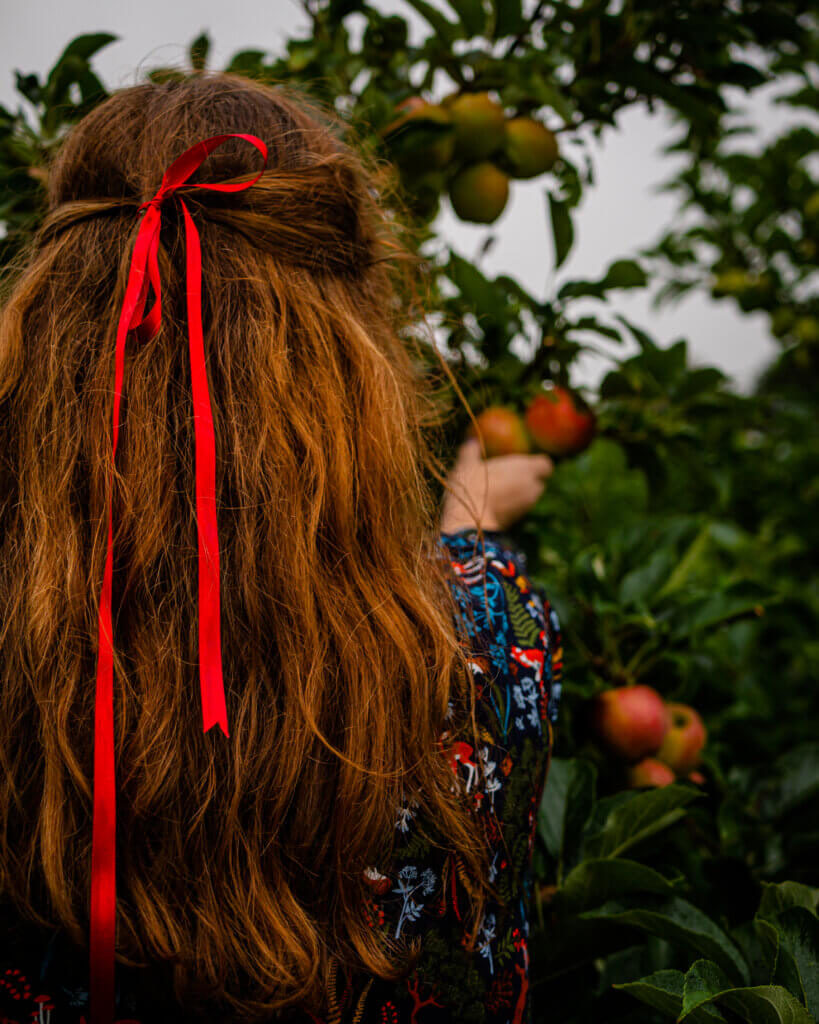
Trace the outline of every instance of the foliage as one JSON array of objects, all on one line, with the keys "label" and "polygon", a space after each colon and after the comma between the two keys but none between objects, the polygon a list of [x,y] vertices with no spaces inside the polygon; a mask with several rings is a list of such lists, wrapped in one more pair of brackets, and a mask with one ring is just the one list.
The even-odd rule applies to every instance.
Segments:
[{"label": "foliage", "polygon": [[[616,360],[594,397],[599,437],[581,456],[560,461],[542,500],[513,534],[560,613],[565,639],[565,694],[556,750],[540,813],[531,955],[534,998],[554,1022],[798,1022],[819,1019],[819,829],[819,748],[814,733],[819,701],[819,579],[810,556],[818,547],[819,443],[813,405],[819,367],[819,302],[815,275],[819,243],[819,182],[815,177],[818,31],[812,5],[795,0],[538,2],[525,11],[519,0],[405,0],[426,28],[411,38],[406,20],[360,0],[306,0],[311,29],[274,56],[253,48],[234,55],[228,69],[269,83],[292,82],[338,108],[372,156],[393,163],[403,202],[399,213],[413,224],[426,264],[440,343],[474,409],[501,402],[520,408],[550,380],[570,386],[573,363],[582,352],[629,339],[638,352]],[[505,274],[491,279],[479,264],[494,238],[491,228],[478,258],[468,261],[437,237],[434,218],[460,161],[420,171],[418,155],[449,129],[424,118],[398,133],[386,130],[407,97],[440,98],[442,80],[450,91],[490,92],[509,116],[534,116],[559,139],[560,158],[542,180],[556,266],[564,261],[574,242],[572,211],[594,178],[579,126],[596,135],[617,129],[616,113],[638,102],[666,109],[681,131],[666,151],[685,164],[665,187],[680,198],[680,214],[651,248],[622,254],[598,280],[573,280],[540,299]],[[0,268],[8,267],[43,213],[49,154],[69,125],[106,94],[92,67],[95,54],[114,37],[96,33],[72,41],[48,75],[17,74],[20,109],[0,112]],[[588,725],[588,701],[605,688],[648,683],[668,699],[697,705],[709,729],[701,788],[684,779],[658,790],[626,790],[623,768],[599,748]],[[750,395],[738,395],[718,369],[691,365],[684,339],[665,347],[617,311],[619,293],[649,287],[660,304],[701,288],[749,313],[767,314],[782,350]],[[734,99],[772,81],[792,85],[779,101],[806,119],[762,146],[738,116]],[[155,69],[153,79],[206,72],[210,40],[202,35],[190,47],[190,67]],[[467,416],[456,407],[449,443],[461,436]]]}]

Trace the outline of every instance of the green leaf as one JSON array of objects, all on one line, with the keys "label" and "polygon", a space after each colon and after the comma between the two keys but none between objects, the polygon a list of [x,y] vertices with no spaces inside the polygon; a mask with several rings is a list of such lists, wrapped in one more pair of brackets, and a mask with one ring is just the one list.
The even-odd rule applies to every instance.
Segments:
[{"label": "green leaf", "polygon": [[565,123],[570,123],[577,110],[576,104],[563,93],[558,87],[548,80],[538,71],[534,71],[525,82],[529,90],[536,100],[542,104],[550,107],[562,118]]},{"label": "green leaf", "polygon": [[443,42],[451,43],[463,36],[458,25],[450,22],[445,16],[426,0],[404,0],[426,20]]},{"label": "green leaf", "polygon": [[[662,970],[636,981],[614,984],[614,988],[627,992],[652,1008],[675,1019],[679,1016],[682,1007],[685,977],[681,972],[674,970]],[[711,1024],[725,1019],[716,1007],[706,1006],[693,1012],[689,1019],[692,1024]]]},{"label": "green leaf", "polygon": [[778,915],[785,909],[796,906],[803,907],[815,914],[819,905],[819,890],[793,881],[788,881],[781,883],[763,883],[763,889],[758,910],[758,916],[775,922]]},{"label": "green leaf", "polygon": [[631,860],[606,858],[582,861],[569,873],[559,891],[560,897],[573,909],[587,909],[624,895],[636,892],[645,892],[663,895],[671,893],[672,883],[652,868]]},{"label": "green leaf", "polygon": [[237,74],[252,75],[259,74],[263,68],[263,62],[266,54],[264,50],[242,50],[232,56],[229,63],[226,68],[226,71]]},{"label": "green leaf", "polygon": [[639,902],[632,900],[620,900],[612,901],[595,910],[585,912],[578,916],[584,919],[619,923],[644,930],[648,933],[706,954],[732,976],[744,983],[748,982],[748,967],[734,943],[716,923],[694,905],[678,897],[660,898],[643,894]]},{"label": "green leaf", "polygon": [[615,807],[608,816],[600,831],[595,834],[587,836],[584,848],[586,857],[597,857],[614,858],[653,835],[667,828],[685,815],[687,805],[699,797],[700,793],[688,786],[671,785],[642,793],[629,794],[627,801]]},{"label": "green leaf", "polygon": [[736,989],[716,995],[713,1000],[737,1014],[749,1024],[815,1024],[815,1020],[807,1010],[790,992],[779,986],[762,986]]},{"label": "green leaf", "polygon": [[780,938],[780,948],[788,953],[792,959],[800,980],[807,1007],[815,1017],[819,1017],[819,920],[813,913],[801,906],[795,906],[782,911],[778,916],[774,924]]},{"label": "green leaf", "polygon": [[354,11],[360,10],[364,5],[364,0],[331,0],[328,11],[329,20],[331,24],[338,24],[345,17]]},{"label": "green leaf", "polygon": [[210,49],[211,44],[210,39],[206,33],[202,33],[190,44],[189,51],[189,60],[191,65],[194,70],[199,71],[205,70]]},{"label": "green leaf", "polygon": [[634,260],[621,259],[612,263],[603,277],[595,281],[587,280],[567,281],[558,292],[558,298],[585,296],[604,298],[607,291],[612,289],[644,287],[647,283],[647,276],[640,265]]},{"label": "green leaf", "polygon": [[458,288],[465,303],[473,314],[479,321],[484,317],[496,318],[502,314],[504,305],[503,294],[496,284],[487,279],[475,265],[450,249],[446,269],[452,283]]},{"label": "green leaf", "polygon": [[697,1012],[710,1005],[717,1003],[737,1014],[750,1024],[802,1024],[813,1019],[797,999],[786,989],[780,986],[759,986],[751,988],[734,988],[724,972],[715,964],[706,960],[697,960],[685,976],[683,1006],[678,1021],[693,1021]]},{"label": "green leaf", "polygon": [[663,583],[668,579],[678,561],[676,553],[673,549],[660,547],[644,563],[624,576],[619,588],[619,598],[624,605],[643,604],[658,591]]},{"label": "green leaf", "polygon": [[676,970],[662,970],[636,981],[616,984],[612,987],[627,992],[654,1009],[676,1019],[681,1009],[684,983],[684,975]]},{"label": "green leaf", "polygon": [[573,226],[568,204],[555,198],[551,193],[546,192],[549,203],[555,254],[555,269],[559,267],[565,260],[573,244]]},{"label": "green leaf", "polygon": [[92,33],[78,36],[68,44],[52,70],[52,74],[61,61],[68,58],[74,57],[87,61],[102,49],[118,39],[118,36],[108,33]]},{"label": "green leaf", "polygon": [[609,267],[601,283],[606,290],[616,288],[629,288],[644,287],[648,281],[647,275],[637,261],[628,259],[621,259],[613,262]]},{"label": "green leaf", "polygon": [[42,94],[42,86],[37,75],[33,74],[24,75],[19,70],[15,72],[15,88],[20,94],[32,104],[36,104],[40,102]]},{"label": "green leaf", "polygon": [[666,596],[684,587],[688,581],[701,567],[710,548],[711,530],[711,524],[706,524],[700,531],[683,554],[677,558],[675,568],[663,586],[658,592],[658,596]]},{"label": "green leaf", "polygon": [[511,35],[516,35],[524,31],[527,23],[523,16],[522,7],[522,0],[493,0],[493,7],[495,16],[493,38],[498,39]]},{"label": "green leaf", "polygon": [[743,581],[725,589],[712,592],[704,592],[700,595],[675,608],[671,621],[671,638],[675,643],[688,638],[699,631],[713,628],[741,617],[758,614],[767,605],[780,601],[781,597],[768,588],[749,581]]},{"label": "green leaf", "polygon": [[779,817],[789,812],[819,792],[819,743],[803,743],[783,755],[774,764],[772,774],[776,780],[775,789],[769,802],[773,809],[774,816]]},{"label": "green leaf", "polygon": [[680,1021],[688,1017],[698,1006],[709,1001],[714,993],[734,988],[730,980],[722,969],[711,961],[702,959],[696,961],[689,969],[686,974],[684,983],[683,1004],[679,1018]]},{"label": "green leaf", "polygon": [[549,854],[567,864],[571,863],[578,848],[583,827],[593,804],[596,782],[596,769],[593,763],[583,758],[567,759],[552,758],[538,816],[538,828]]},{"label": "green leaf", "polygon": [[715,1003],[726,1008],[750,1024],[811,1024],[815,1020],[806,1009],[787,989],[777,985],[737,988],[732,987],[730,982],[715,964],[700,959],[690,968],[684,983],[684,1002],[679,1021],[695,1021],[696,1013]]},{"label": "green leaf", "polygon": [[456,11],[467,35],[471,37],[483,34],[486,27],[486,14],[483,8],[482,0],[447,0],[451,8]]}]

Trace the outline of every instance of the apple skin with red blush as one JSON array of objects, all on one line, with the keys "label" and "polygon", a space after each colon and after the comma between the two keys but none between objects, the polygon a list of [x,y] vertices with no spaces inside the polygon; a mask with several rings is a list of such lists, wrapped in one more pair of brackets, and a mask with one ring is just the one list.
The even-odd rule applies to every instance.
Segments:
[{"label": "apple skin with red blush", "polygon": [[668,706],[670,725],[656,756],[678,774],[686,774],[694,770],[698,765],[701,752],[706,743],[707,733],[704,723],[696,710],[688,705],[671,702]]},{"label": "apple skin with red blush", "polygon": [[659,788],[673,783],[676,778],[675,773],[666,765],[655,758],[645,758],[635,764],[629,766],[627,773],[630,788]]},{"label": "apple skin with red blush", "polygon": [[535,396],[526,410],[525,424],[537,447],[555,457],[561,457],[577,454],[589,446],[594,438],[596,431],[595,413],[579,408],[571,392],[559,386],[554,386]]},{"label": "apple skin with red blush", "polygon": [[664,701],[657,691],[645,684],[614,688],[599,694],[592,704],[591,722],[594,732],[611,753],[628,762],[635,762],[655,753],[660,749],[670,725],[670,716]]}]

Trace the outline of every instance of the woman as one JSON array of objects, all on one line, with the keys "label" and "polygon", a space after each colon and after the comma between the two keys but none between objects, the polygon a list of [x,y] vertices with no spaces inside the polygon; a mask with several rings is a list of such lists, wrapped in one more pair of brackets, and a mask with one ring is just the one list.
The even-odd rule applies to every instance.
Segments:
[{"label": "woman", "polygon": [[[379,196],[380,178],[344,143],[336,119],[298,96],[228,76],[199,76],[184,82],[133,87],[116,93],[73,129],[49,173],[49,213],[0,316],[0,1019],[68,1024],[90,1019],[103,1022],[104,935],[95,898],[107,884],[96,858],[108,823],[100,819],[99,719],[103,638],[112,643],[116,816],[116,1019],[141,1021],[526,1021],[531,1015],[528,967],[529,860],[549,752],[560,659],[558,621],[501,532],[536,500],[552,467],[545,455],[482,460],[477,440],[462,447],[439,513],[430,480],[441,475],[427,435],[439,415],[402,336],[419,314],[411,299],[413,262]],[[199,432],[189,389],[194,360],[191,255],[200,245],[204,355],[215,436],[221,648],[229,736],[203,729],[195,678],[202,645]],[[130,335],[124,357],[121,413],[113,399],[115,339],[133,283],[146,303],[135,254],[149,217],[156,226],[153,277],[149,244],[144,267],[162,301]],[[221,133],[244,135],[221,141],[171,198],[165,185],[180,154]],[[109,554],[113,637],[100,626]],[[232,182],[230,194],[194,186]]]}]

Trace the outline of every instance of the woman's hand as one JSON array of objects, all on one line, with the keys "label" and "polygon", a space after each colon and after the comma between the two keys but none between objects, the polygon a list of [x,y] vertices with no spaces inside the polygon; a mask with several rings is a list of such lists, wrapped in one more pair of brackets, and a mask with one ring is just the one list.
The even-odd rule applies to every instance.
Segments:
[{"label": "woman's hand", "polygon": [[448,480],[441,520],[441,532],[451,532],[480,526],[485,530],[503,530],[523,516],[538,500],[554,467],[551,459],[546,455],[531,455],[519,454],[482,459],[480,442],[474,438],[462,443]]}]

